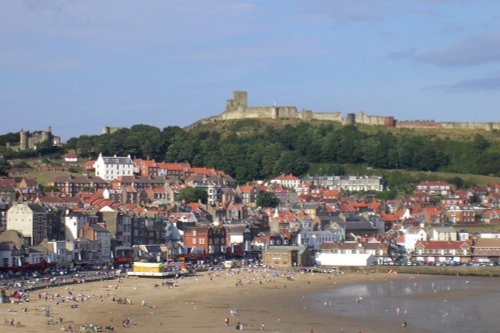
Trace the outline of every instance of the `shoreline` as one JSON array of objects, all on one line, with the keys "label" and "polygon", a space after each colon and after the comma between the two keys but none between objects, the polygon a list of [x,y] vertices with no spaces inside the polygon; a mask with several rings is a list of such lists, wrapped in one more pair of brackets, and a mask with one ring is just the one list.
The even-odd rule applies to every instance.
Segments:
[{"label": "shoreline", "polygon": [[[312,329],[314,333],[331,332],[401,332],[399,325],[385,324],[371,318],[349,318],[322,314],[309,307],[309,296],[335,286],[376,281],[407,280],[409,276],[383,273],[347,273],[336,276],[328,273],[288,273],[284,271],[258,269],[246,270],[219,271],[215,273],[203,272],[194,276],[178,279],[176,287],[161,285],[162,279],[126,278],[121,281],[109,280],[49,288],[30,292],[29,302],[17,304],[0,304],[0,312],[4,318],[5,331],[21,331],[18,327],[7,325],[6,321],[21,322],[23,332],[53,332],[73,329],[74,332],[80,332],[80,327],[89,324],[100,325],[104,332],[106,326],[112,325],[117,332],[196,332],[217,333],[233,331],[238,320],[243,326],[245,331],[261,331],[261,324],[269,332],[309,333]],[[430,332],[408,327],[404,332],[415,333],[426,333]],[[52,324],[48,324],[47,308],[51,310]],[[229,309],[238,309],[238,316],[231,316]],[[130,318],[130,325],[124,327],[121,322]],[[224,324],[225,318],[229,318],[229,327]],[[419,280],[431,277],[419,276]]]}]

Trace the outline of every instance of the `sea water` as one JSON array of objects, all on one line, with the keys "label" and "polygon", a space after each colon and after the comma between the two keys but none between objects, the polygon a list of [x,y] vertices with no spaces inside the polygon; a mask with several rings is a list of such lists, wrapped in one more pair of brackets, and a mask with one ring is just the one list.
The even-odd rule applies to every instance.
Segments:
[{"label": "sea water", "polygon": [[487,333],[500,332],[500,278],[456,277],[439,277],[427,279],[421,279],[417,277],[399,281],[390,280],[340,286],[310,297],[312,307],[324,313],[328,313],[340,316],[357,317],[368,317],[376,321],[400,323],[406,322],[408,326],[416,327],[435,332],[452,332],[463,333],[478,332]]}]

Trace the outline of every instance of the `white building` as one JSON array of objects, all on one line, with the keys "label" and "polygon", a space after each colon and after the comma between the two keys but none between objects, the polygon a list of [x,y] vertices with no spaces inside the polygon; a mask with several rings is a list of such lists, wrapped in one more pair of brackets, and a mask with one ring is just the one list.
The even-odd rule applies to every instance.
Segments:
[{"label": "white building", "polygon": [[341,241],[343,239],[341,234],[329,230],[321,231],[313,231],[302,229],[298,236],[298,244],[305,246],[312,246],[316,251],[320,250],[321,244]]},{"label": "white building", "polygon": [[46,209],[37,204],[31,203],[16,203],[7,212],[7,230],[15,230],[21,232],[28,241],[29,246],[37,245],[42,241],[47,238],[48,234],[47,233],[48,226],[47,213]]},{"label": "white building", "polygon": [[452,227],[434,227],[430,229],[429,234],[429,240],[432,241],[457,241],[457,231]]},{"label": "white building", "polygon": [[330,189],[340,189],[346,191],[384,191],[385,185],[384,179],[380,176],[366,176],[324,176],[304,177],[303,179],[308,182],[314,185],[326,187]]},{"label": "white building", "polygon": [[83,214],[71,212],[64,217],[65,231],[66,249],[73,251],[74,249],[74,241],[78,239],[80,232],[82,229],[84,224],[88,222],[88,216]]},{"label": "white building", "polygon": [[117,157],[116,155],[113,157],[103,157],[101,152],[98,158],[94,164],[95,175],[107,181],[111,181],[121,176],[133,176],[136,169],[134,164],[130,156],[124,157]]},{"label": "white building", "polygon": [[414,251],[415,249],[415,244],[419,241],[426,241],[428,236],[426,231],[422,228],[414,226],[413,226],[403,230],[404,234],[404,246],[407,251]]},{"label": "white building", "polygon": [[296,188],[300,185],[301,181],[300,179],[292,175],[282,175],[277,177],[270,180],[270,183],[275,185],[279,185],[285,188]]}]

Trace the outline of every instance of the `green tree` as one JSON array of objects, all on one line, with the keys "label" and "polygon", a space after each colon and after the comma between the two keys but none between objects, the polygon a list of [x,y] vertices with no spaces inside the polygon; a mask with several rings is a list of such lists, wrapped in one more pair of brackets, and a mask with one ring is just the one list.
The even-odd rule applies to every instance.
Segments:
[{"label": "green tree", "polygon": [[179,199],[180,201],[184,201],[186,203],[199,202],[199,201],[204,204],[207,204],[208,194],[204,189],[195,187],[188,187],[180,191],[179,195]]},{"label": "green tree", "polygon": [[464,180],[460,177],[453,177],[449,179],[448,178],[448,183],[452,184],[453,185],[458,189],[463,188],[464,182]]},{"label": "green tree", "polygon": [[483,135],[479,134],[475,134],[472,145],[473,147],[474,148],[480,151],[483,151],[487,149],[490,145],[490,144]]},{"label": "green tree", "polygon": [[279,199],[277,198],[276,197],[274,193],[270,192],[262,192],[258,194],[256,199],[256,203],[258,207],[269,208],[274,208],[278,206],[279,204]]},{"label": "green tree", "polygon": [[500,176],[500,154],[487,152],[488,153],[483,153],[478,157],[477,162],[477,169],[480,174],[498,176]]},{"label": "green tree", "polygon": [[274,166],[273,170],[273,174],[277,175],[282,174],[286,174],[301,175],[307,172],[308,169],[308,165],[304,158],[303,158],[296,153],[288,151],[283,151],[280,157]]},{"label": "green tree", "polygon": [[7,161],[2,157],[0,157],[0,176],[6,176],[10,167]]},{"label": "green tree", "polygon": [[20,139],[20,137],[19,133],[9,132],[9,133],[2,135],[0,135],[0,146],[4,146],[8,143],[15,144],[19,143]]}]

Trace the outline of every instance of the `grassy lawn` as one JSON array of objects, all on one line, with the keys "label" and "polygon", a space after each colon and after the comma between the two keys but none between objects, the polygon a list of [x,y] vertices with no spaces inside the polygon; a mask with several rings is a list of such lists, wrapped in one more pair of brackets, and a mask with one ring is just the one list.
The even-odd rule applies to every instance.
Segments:
[{"label": "grassy lawn", "polygon": [[[19,175],[15,175],[19,178],[25,177],[23,178],[29,178],[36,179],[37,183],[45,186],[55,178],[55,177],[60,176],[67,176],[71,174],[68,170],[68,172],[58,171],[49,171],[45,172],[32,172]],[[74,174],[72,174],[75,175],[76,176],[80,174]]]}]

